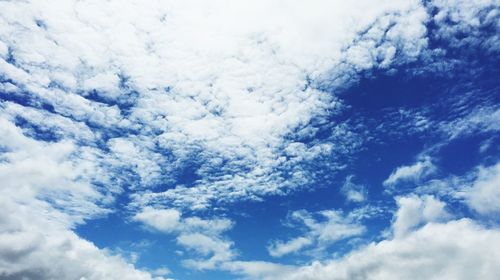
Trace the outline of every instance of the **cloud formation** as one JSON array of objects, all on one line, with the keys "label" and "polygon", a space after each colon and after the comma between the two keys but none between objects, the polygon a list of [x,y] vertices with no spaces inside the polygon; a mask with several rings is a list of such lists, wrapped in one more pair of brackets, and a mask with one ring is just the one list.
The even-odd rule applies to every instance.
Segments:
[{"label": "cloud formation", "polygon": [[391,173],[389,177],[382,184],[387,187],[392,187],[396,185],[401,182],[417,182],[422,179],[422,178],[431,174],[435,171],[435,167],[431,160],[429,156],[425,156],[412,165],[408,166],[403,166],[399,167]]},{"label": "cloud formation", "polygon": [[463,195],[467,204],[473,209],[479,213],[484,214],[489,214],[494,215],[500,211],[500,162],[490,167],[480,167],[475,180],[472,185],[464,190]]},{"label": "cloud formation", "polygon": [[277,240],[271,243],[268,247],[269,254],[274,257],[280,257],[291,253],[295,253],[311,245],[315,245],[314,251],[320,252],[330,245],[340,240],[354,237],[363,234],[366,229],[359,221],[366,215],[364,208],[345,215],[340,211],[330,210],[321,211],[317,213],[313,213],[303,210],[295,211],[290,214],[290,222],[300,224],[306,228],[306,233],[302,236],[296,237],[286,241]]},{"label": "cloud formation", "polygon": [[[484,279],[495,279],[499,272],[498,250],[500,245],[500,232],[495,229],[486,228],[469,219],[449,220],[449,216],[444,210],[444,203],[432,197],[409,196],[398,198],[399,208],[395,215],[395,221],[392,226],[393,238],[387,239],[369,244],[354,251],[343,257],[322,262],[314,261],[310,265],[298,266],[284,266],[272,263],[246,262],[237,262],[228,264],[226,268],[248,276],[252,279],[349,279],[469,279],[477,277]],[[413,220],[413,215],[417,216],[418,221]],[[414,227],[417,223],[421,223],[419,227]]]},{"label": "cloud formation", "polygon": [[[333,157],[345,153],[341,148],[333,149],[330,143],[303,143],[298,136],[285,137],[296,130],[304,128],[313,119],[334,111],[339,102],[331,95],[314,88],[313,81],[342,80],[361,71],[378,67],[387,68],[395,61],[413,60],[426,45],[424,21],[427,17],[425,10],[417,1],[363,3],[363,17],[356,13],[362,5],[318,1],[308,4],[308,13],[302,13],[303,6],[293,2],[283,8],[276,2],[255,1],[251,4],[237,4],[218,1],[209,5],[194,1],[182,4],[151,1],[147,6],[136,2],[108,2],[95,11],[97,3],[90,0],[50,4],[2,2],[2,61],[3,85],[9,88],[9,100],[25,99],[34,110],[50,106],[52,115],[63,117],[65,121],[82,125],[93,133],[94,139],[86,139],[85,144],[105,149],[107,162],[112,163],[111,170],[126,169],[139,188],[151,188],[161,182],[169,189],[162,191],[154,191],[135,197],[139,205],[168,201],[179,207],[206,208],[213,202],[257,198],[267,194],[279,194],[311,181],[316,175],[299,167],[321,156]],[[194,179],[184,180],[186,172],[194,173]],[[339,125],[335,133],[347,134]],[[346,140],[344,145],[355,140]]]},{"label": "cloud formation", "polygon": [[[497,274],[498,231],[468,219],[453,220],[438,196],[399,196],[390,239],[372,244],[340,259],[299,266],[239,260],[235,243],[226,235],[236,224],[228,218],[215,217],[212,211],[244,201],[261,201],[273,195],[287,195],[298,190],[309,189],[344,170],[370,136],[354,118],[338,117],[350,107],[336,94],[372,72],[396,73],[399,67],[425,60],[427,68],[453,67],[457,61],[436,67],[441,58],[468,56],[467,49],[478,49],[487,54],[498,54],[498,6],[494,0],[468,1],[321,1],[253,1],[246,3],[220,0],[210,1],[58,1],[0,1],[0,206],[0,277],[8,279],[153,279],[169,273],[164,267],[150,273],[134,267],[121,257],[77,236],[74,229],[94,219],[126,208],[119,216],[170,236],[190,255],[182,263],[197,270],[219,269],[263,279],[322,279],[335,272],[339,279],[358,278],[388,279],[391,275],[411,279],[420,270],[424,276],[462,277],[480,275],[487,280]],[[267,248],[273,258],[302,253],[320,253],[336,242],[365,234],[364,210],[354,211],[327,210],[318,212],[305,210],[292,212],[289,218],[302,227],[302,233],[290,239],[272,239]],[[411,125],[415,132],[433,127],[449,141],[479,132],[498,132],[499,108],[492,105],[467,110],[457,101],[455,119],[433,120],[422,112]],[[460,186],[446,189],[449,197],[456,198],[482,216],[498,213],[498,164],[481,166],[473,179],[460,180]],[[418,158],[415,164],[397,167],[382,184],[389,188],[402,183],[421,183],[438,168],[430,156]],[[367,187],[355,184],[349,176],[340,190],[348,201],[368,203]],[[402,263],[397,268],[389,259]]]}]

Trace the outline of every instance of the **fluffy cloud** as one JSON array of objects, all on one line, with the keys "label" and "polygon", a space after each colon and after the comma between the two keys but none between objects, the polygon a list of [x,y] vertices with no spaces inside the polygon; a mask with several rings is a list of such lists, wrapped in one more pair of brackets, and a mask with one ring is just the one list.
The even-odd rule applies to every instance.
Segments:
[{"label": "fluffy cloud", "polygon": [[433,279],[469,279],[479,277],[483,279],[495,279],[499,272],[498,251],[500,244],[500,231],[483,228],[470,220],[464,219],[441,224],[435,224],[431,223],[403,238],[383,241],[369,246],[342,259],[324,263],[314,263],[288,275],[281,274],[288,279],[420,279],[424,278]]},{"label": "fluffy cloud", "polygon": [[[80,123],[96,137],[85,144],[99,147],[112,153],[104,158],[112,173],[122,171],[135,188],[152,188],[160,182],[168,185],[168,190],[133,196],[137,204],[154,204],[164,200],[176,206],[203,209],[214,203],[259,198],[267,194],[281,194],[315,180],[314,171],[300,167],[315,159],[345,154],[349,149],[344,147],[359,140],[346,138],[333,149],[330,143],[303,143],[301,137],[290,134],[306,127],[312,119],[334,112],[338,103],[332,95],[316,89],[315,83],[338,84],[361,71],[414,60],[426,45],[425,31],[426,11],[418,1],[345,3],[341,2],[313,1],[307,5],[307,14],[299,1],[283,5],[277,2],[255,1],[246,4],[217,1],[208,4],[193,0],[182,4],[161,1],[137,2],[108,2],[82,1],[54,3],[3,1],[1,5],[0,29],[2,86],[9,89],[8,101],[26,100],[23,106],[47,111],[69,122]],[[347,135],[349,129],[340,125],[331,134]],[[60,133],[71,138],[84,137],[66,132]],[[183,176],[186,172],[194,173],[190,179]],[[335,171],[342,166],[327,165]],[[356,12],[363,8],[363,16]]]},{"label": "fluffy cloud", "polygon": [[[229,262],[225,267],[233,272],[243,274],[253,279],[360,279],[469,279],[478,277],[482,279],[495,279],[500,271],[499,255],[500,243],[500,231],[495,228],[486,228],[469,219],[449,220],[449,216],[444,210],[445,204],[433,197],[427,196],[419,197],[414,195],[398,198],[399,208],[395,215],[395,221],[392,227],[394,232],[393,238],[370,244],[352,252],[343,257],[323,262],[315,261],[309,265],[299,266],[286,266],[272,263],[250,262]],[[414,220],[411,215],[415,215],[418,221]],[[403,227],[404,234],[400,233]],[[420,227],[414,226],[420,223]]]},{"label": "fluffy cloud", "polygon": [[497,214],[500,210],[500,163],[489,167],[480,167],[475,180],[471,186],[464,189],[462,194],[464,197],[467,204],[473,209],[481,214]]},{"label": "fluffy cloud", "polygon": [[49,143],[32,139],[23,135],[21,130],[12,123],[0,118],[0,139],[3,151],[0,164],[0,180],[2,184],[0,191],[0,202],[2,209],[0,216],[0,278],[11,279],[154,279],[149,273],[137,269],[120,257],[99,249],[91,243],[78,237],[71,229],[87,219],[105,214],[109,211],[104,207],[110,202],[105,192],[100,192],[92,186],[92,179],[101,176],[93,162],[95,154],[90,150],[80,148],[68,141]]},{"label": "fluffy cloud", "polygon": [[184,265],[188,267],[201,270],[206,269],[215,269],[222,263],[232,260],[235,255],[233,244],[234,243],[221,235],[230,229],[234,224],[228,219],[222,218],[206,219],[202,219],[198,217],[190,217],[184,218],[178,210],[174,209],[155,209],[151,207],[146,207],[134,216],[133,220],[140,222],[152,229],[165,233],[176,234],[177,244],[194,253],[198,256],[196,259],[187,259],[183,261]]},{"label": "fluffy cloud", "polygon": [[[434,35],[440,39],[448,41],[451,46],[455,48],[479,48],[483,51],[494,53],[498,52],[497,46],[500,41],[500,36],[498,35],[499,23],[498,15],[499,11],[498,3],[493,0],[482,0],[473,2],[462,0],[457,1],[441,0],[430,1],[430,5],[438,11],[433,18],[436,23],[436,31]],[[491,35],[485,38],[483,34],[478,30],[491,30]]]},{"label": "fluffy cloud", "polygon": [[174,209],[154,209],[150,207],[145,207],[142,211],[138,213],[134,216],[134,220],[142,222],[147,225],[157,230],[164,232],[171,232],[179,228],[181,213]]},{"label": "fluffy cloud", "polygon": [[394,235],[397,237],[403,236],[409,232],[412,232],[417,227],[430,222],[439,222],[448,219],[450,216],[445,209],[445,203],[432,196],[425,196],[421,197],[413,196],[408,196],[406,197],[400,197],[396,199],[399,208],[395,215],[395,220],[392,226]]}]

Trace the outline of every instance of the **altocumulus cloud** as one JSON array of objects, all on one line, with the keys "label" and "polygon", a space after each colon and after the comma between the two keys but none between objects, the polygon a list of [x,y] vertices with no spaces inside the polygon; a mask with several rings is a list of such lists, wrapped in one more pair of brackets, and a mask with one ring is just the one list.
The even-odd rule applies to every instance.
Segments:
[{"label": "altocumulus cloud", "polygon": [[[495,226],[487,227],[474,219],[454,217],[440,197],[429,194],[407,194],[396,197],[394,218],[382,240],[362,246],[340,258],[289,265],[260,260],[240,260],[237,246],[228,233],[238,225],[221,213],[242,202],[263,201],[272,196],[285,196],[323,181],[329,175],[343,172],[367,140],[353,120],[332,119],[350,108],[336,93],[358,82],[366,72],[397,73],[397,68],[423,61],[435,71],[459,62],[439,62],[449,54],[429,41],[447,41],[453,55],[466,48],[477,48],[487,55],[498,55],[498,32],[485,36],[481,30],[498,29],[498,4],[494,1],[355,1],[289,1],[80,1],[0,1],[0,279],[164,279],[170,272],[168,263],[158,269],[140,268],[107,249],[101,249],[74,233],[77,227],[123,209],[128,223],[172,237],[176,244],[195,255],[182,261],[183,265],[194,270],[220,270],[255,279],[397,279],[430,278],[451,279],[492,278],[499,273],[500,234]],[[303,233],[289,239],[270,237],[267,248],[271,257],[323,252],[339,241],[361,236],[367,231],[363,222],[375,206],[365,206],[357,209],[295,210],[288,216]],[[482,216],[498,212],[498,163],[478,166],[471,183],[449,188],[453,198]],[[498,132],[499,107],[485,106],[454,120],[421,121],[446,137],[443,143],[471,134]],[[412,165],[396,167],[382,185],[393,186],[410,182],[422,185],[436,169],[433,155],[424,155]],[[352,183],[350,176],[341,191],[349,201],[369,204],[366,187]]]}]

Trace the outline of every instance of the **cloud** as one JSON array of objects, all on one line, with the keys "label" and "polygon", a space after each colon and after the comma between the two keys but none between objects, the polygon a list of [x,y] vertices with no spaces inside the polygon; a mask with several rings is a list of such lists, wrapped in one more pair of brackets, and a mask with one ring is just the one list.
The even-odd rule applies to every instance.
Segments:
[{"label": "cloud", "polygon": [[500,163],[496,163],[488,166],[482,165],[475,166],[465,173],[460,175],[453,175],[440,179],[435,179],[424,182],[417,188],[412,191],[422,195],[433,195],[449,201],[453,201],[462,203],[479,214],[483,215],[483,218],[494,215],[499,210],[498,206],[499,198],[498,187],[499,183],[499,167]]},{"label": "cloud", "polygon": [[[362,235],[365,231],[365,227],[359,223],[359,218],[354,211],[348,215],[344,216],[342,212],[333,210],[327,210],[316,213],[311,213],[305,210],[294,211],[290,215],[290,222],[302,224],[306,228],[306,232],[304,236],[300,236],[287,241],[276,240],[271,243],[268,247],[269,254],[274,257],[280,257],[292,253],[296,253],[309,246],[316,244],[315,250],[320,251],[337,241],[355,236]],[[318,216],[316,219],[314,216]]]},{"label": "cloud", "polygon": [[367,192],[364,186],[362,185],[356,184],[352,182],[353,180],[353,176],[351,176],[353,175],[347,176],[341,189],[341,193],[346,197],[347,201],[354,202],[362,202],[366,200],[367,198]]},{"label": "cloud", "polygon": [[[154,279],[149,273],[135,269],[134,266],[119,257],[111,255],[97,248],[91,243],[80,238],[70,231],[49,229],[51,223],[46,223],[43,229],[30,227],[18,228],[13,232],[0,232],[0,262],[2,266],[0,270],[0,276],[5,279],[56,279],[60,278],[73,279]],[[13,219],[18,222],[24,222],[20,219]],[[11,215],[18,215],[20,211],[16,212]]]},{"label": "cloud", "polygon": [[424,177],[430,175],[435,171],[435,167],[430,158],[426,156],[420,159],[415,163],[409,166],[403,166],[399,167],[391,173],[389,177],[382,184],[387,187],[391,187],[396,185],[402,182],[417,182]]},{"label": "cloud", "polygon": [[217,235],[230,229],[235,225],[232,221],[226,218],[220,218],[204,219],[195,216],[189,217],[182,217],[181,212],[176,209],[158,209],[150,207],[145,207],[133,217],[133,220],[140,222],[155,230],[166,233],[185,232],[203,232],[210,234]]},{"label": "cloud", "polygon": [[205,258],[190,259],[184,260],[183,263],[188,267],[201,270],[206,269],[215,269],[222,263],[229,261],[235,257],[232,247],[233,247],[233,242],[216,237],[200,233],[189,233],[187,234],[182,234],[177,237],[177,243],[199,254]]},{"label": "cloud", "polygon": [[[147,5],[134,1],[124,4],[118,1],[97,4],[92,1],[75,1],[56,3],[2,1],[0,8],[2,55],[0,66],[3,87],[9,88],[8,100],[36,111],[42,111],[82,126],[80,133],[67,125],[59,127],[58,136],[73,139],[86,138],[85,144],[102,149],[104,166],[132,188],[152,190],[132,197],[136,204],[148,205],[166,201],[176,207],[201,210],[213,204],[255,199],[272,194],[284,194],[301,186],[311,184],[320,177],[313,168],[307,169],[307,165],[322,158],[329,159],[349,154],[351,145],[360,141],[354,134],[351,139],[339,137],[349,135],[349,128],[339,124],[331,133],[338,141],[335,148],[326,142],[308,143],[302,139],[313,135],[294,135],[295,130],[315,132],[306,128],[312,120],[335,112],[338,102],[333,95],[317,89],[319,84],[343,85],[337,81],[353,78],[362,71],[414,60],[426,45],[425,31],[426,11],[419,1],[350,3],[315,1],[305,6],[296,2],[283,7],[279,2],[257,1],[247,4],[217,1],[207,5],[194,0],[182,4],[151,0]],[[168,186],[163,191],[153,190],[160,182]],[[324,164],[334,172],[343,166]],[[10,113],[14,116],[23,113],[17,110]],[[301,147],[291,155],[290,149]],[[358,13],[362,6],[363,16]]]},{"label": "cloud", "polygon": [[405,197],[400,197],[396,199],[399,208],[395,215],[395,220],[392,226],[394,235],[397,237],[403,236],[408,233],[413,231],[417,227],[432,222],[437,222],[447,220],[450,216],[445,209],[445,203],[432,196],[424,196],[420,197],[414,196],[407,196]]},{"label": "cloud", "polygon": [[469,220],[465,219],[441,224],[429,224],[401,239],[388,240],[373,244],[340,260],[323,263],[316,262],[309,266],[303,267],[290,275],[282,274],[288,279],[420,279],[424,278],[447,279],[470,279],[479,276],[483,279],[494,279],[499,272],[498,267],[498,249],[500,242],[500,234],[497,230],[486,229]]},{"label": "cloud", "polygon": [[233,242],[222,236],[222,234],[232,228],[234,223],[228,219],[224,218],[202,219],[198,217],[182,217],[182,213],[175,209],[157,209],[150,207],[145,207],[133,217],[133,220],[140,222],[152,229],[162,232],[176,235],[177,244],[190,251],[195,253],[197,258],[184,259],[183,264],[187,267],[200,270],[215,269],[222,263],[232,260],[236,255]]},{"label": "cloud", "polygon": [[24,135],[22,130],[4,118],[0,118],[0,141],[3,145],[0,163],[0,179],[2,186],[0,193],[2,209],[0,216],[0,278],[10,279],[154,279],[149,273],[137,269],[122,258],[100,249],[91,243],[78,237],[72,230],[77,224],[83,223],[88,219],[101,216],[109,212],[106,207],[111,201],[108,195],[111,190],[101,191],[92,185],[93,180],[106,180],[105,175],[100,172],[95,164],[95,154],[92,149],[79,147],[69,140],[51,143],[35,140]]},{"label": "cloud", "polygon": [[476,133],[496,132],[496,131],[500,130],[498,124],[500,121],[500,109],[494,106],[490,107],[485,106],[473,110],[465,116],[456,118],[452,121],[443,123],[439,128],[447,137],[451,140],[469,135]]},{"label": "cloud", "polygon": [[285,255],[288,254],[296,252],[300,250],[306,246],[310,245],[314,242],[312,240],[306,237],[297,237],[285,242],[279,241],[277,241],[272,244],[268,247],[269,254],[274,257],[280,257]]},{"label": "cloud", "polygon": [[[0,271],[3,278],[66,278],[83,277],[90,279],[151,279],[151,275],[74,235],[74,227],[112,211],[117,194],[129,197],[132,218],[155,230],[176,235],[177,242],[201,257],[188,260],[185,264],[201,269],[227,267],[249,271],[291,269],[287,266],[236,261],[232,242],[222,235],[233,225],[229,219],[184,217],[185,210],[201,211],[216,205],[248,200],[261,200],[268,195],[285,195],[297,189],[309,187],[323,178],[316,165],[322,163],[330,175],[346,167],[344,162],[364,141],[347,122],[331,122],[331,116],[338,113],[343,105],[332,92],[355,83],[361,73],[373,70],[391,71],[392,67],[416,61],[428,49],[427,24],[429,20],[447,26],[434,33],[450,41],[457,48],[477,44],[492,52],[499,38],[496,34],[483,41],[480,35],[458,41],[444,34],[460,34],[462,29],[495,28],[496,9],[489,0],[473,5],[461,0],[456,6],[444,1],[433,2],[440,12],[433,16],[421,1],[313,1],[305,5],[299,2],[259,1],[240,3],[229,1],[192,1],[182,2],[156,1],[84,1],[0,1],[0,195],[5,211],[0,216]],[[297,212],[295,219],[305,225],[306,233],[294,239],[274,243],[270,249],[276,256],[292,253],[314,245],[321,247],[363,232],[364,227],[339,211],[324,211],[319,213]],[[414,165],[399,168],[387,179],[389,184],[426,175],[433,164],[423,158]],[[460,135],[477,123],[492,131],[496,130],[497,110],[483,120],[455,124],[449,135]],[[476,196],[470,194],[468,202],[479,211],[477,204],[479,193],[491,193],[490,185],[478,182]],[[345,195],[352,200],[361,200],[360,190],[350,186]],[[439,205],[429,200],[417,209],[439,209]],[[406,221],[401,228],[407,231],[416,224]],[[429,216],[424,215],[420,223],[428,222]]]},{"label": "cloud", "polygon": [[[469,49],[476,48],[486,52],[497,53],[498,49],[496,47],[500,41],[498,33],[498,16],[499,9],[497,3],[492,0],[483,0],[472,3],[464,0],[456,1],[436,0],[429,2],[430,6],[438,11],[433,17],[433,20],[436,24],[436,31],[433,35],[442,40],[446,40],[451,47]],[[491,30],[491,34],[484,36],[484,32],[477,32],[482,29],[485,30]]]},{"label": "cloud", "polygon": [[[394,231],[393,238],[370,244],[353,251],[342,257],[321,262],[315,261],[308,265],[286,266],[273,263],[245,262],[229,262],[225,267],[234,272],[247,276],[251,279],[339,279],[467,279],[478,277],[485,279],[495,279],[499,272],[499,263],[500,231],[496,228],[486,228],[470,219],[449,220],[450,216],[444,211],[445,204],[433,197],[427,196],[419,197],[414,195],[398,199],[399,210],[395,213],[395,223],[391,226]],[[412,220],[411,215],[415,215],[418,221]],[[421,223],[419,227],[414,227],[417,223]],[[404,235],[400,232],[403,227]]]},{"label": "cloud", "polygon": [[295,271],[295,267],[290,265],[285,265],[262,261],[232,261],[223,264],[222,268],[228,271],[230,271],[236,274],[243,275],[250,279],[279,279],[285,275],[289,275]]},{"label": "cloud", "polygon": [[497,214],[500,210],[500,163],[487,167],[480,167],[478,170],[476,179],[470,187],[464,189],[462,194],[468,206],[481,214]]},{"label": "cloud", "polygon": [[154,209],[150,207],[145,207],[141,212],[136,214],[133,219],[136,221],[139,221],[157,230],[164,232],[171,232],[178,229],[180,221],[181,213],[174,209]]}]

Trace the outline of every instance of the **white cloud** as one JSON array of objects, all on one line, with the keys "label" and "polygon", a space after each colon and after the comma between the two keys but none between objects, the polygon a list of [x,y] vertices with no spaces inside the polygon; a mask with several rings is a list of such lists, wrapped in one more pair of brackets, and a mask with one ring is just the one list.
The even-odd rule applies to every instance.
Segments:
[{"label": "white cloud", "polygon": [[262,261],[230,261],[232,262],[227,262],[222,265],[222,268],[233,273],[243,275],[251,279],[281,279],[286,275],[294,272],[296,268],[290,265],[285,265]]},{"label": "white cloud", "polygon": [[[483,279],[495,279],[500,272],[500,231],[496,228],[486,228],[469,219],[449,220],[449,216],[444,210],[445,204],[431,196],[417,196],[399,197],[398,202],[400,207],[395,216],[395,222],[392,226],[394,233],[393,238],[370,244],[354,251],[343,257],[322,262],[315,261],[308,265],[288,266],[265,262],[228,262],[224,267],[234,273],[245,275],[251,279],[312,279],[316,280],[327,279],[438,279],[473,279],[479,277]],[[410,214],[417,216],[417,222],[411,219]],[[414,227],[417,223],[421,223],[421,227]],[[403,227],[405,234],[400,234]]]},{"label": "white cloud", "polygon": [[0,276],[9,279],[154,279],[150,274],[136,269],[122,258],[111,254],[78,237],[72,230],[78,224],[82,223],[87,219],[105,214],[109,211],[105,206],[109,204],[110,200],[106,192],[101,193],[92,186],[92,180],[99,179],[105,180],[105,177],[94,164],[95,155],[91,149],[79,147],[69,141],[50,143],[35,140],[25,136],[20,129],[4,118],[0,118],[0,141],[3,150],[0,162],[0,180],[2,184],[0,191],[0,203],[2,207],[0,214]]},{"label": "white cloud", "polygon": [[158,209],[150,207],[145,207],[133,217],[133,220],[143,223],[149,227],[164,233],[187,232],[203,232],[207,234],[216,235],[220,234],[232,228],[234,224],[232,221],[226,218],[220,218],[204,219],[197,217],[188,217],[184,218],[179,210],[175,209]]},{"label": "white cloud", "polygon": [[200,270],[217,268],[220,264],[231,260],[235,255],[232,249],[233,242],[216,237],[207,235],[202,233],[190,233],[186,234],[182,234],[177,237],[177,243],[199,254],[205,258],[189,259],[182,261],[188,267]]},{"label": "white cloud", "polygon": [[412,165],[408,166],[402,166],[393,171],[390,175],[383,183],[384,186],[391,187],[396,185],[402,182],[417,182],[421,179],[433,173],[436,168],[432,162],[430,157],[425,156]]},{"label": "white cloud", "polygon": [[459,176],[455,175],[440,179],[431,180],[423,184],[414,190],[418,194],[432,194],[450,200],[464,203],[471,209],[484,216],[481,218],[485,218],[489,215],[494,216],[499,210],[500,195],[498,186],[500,185],[499,169],[500,163],[487,166],[480,165],[473,168],[469,171]]},{"label": "white cloud", "polygon": [[145,207],[142,211],[138,213],[134,216],[134,220],[139,221],[157,230],[164,232],[171,232],[178,229],[180,221],[181,213],[174,209],[154,209],[150,207]]},{"label": "white cloud", "polygon": [[394,235],[397,237],[401,237],[408,233],[413,231],[417,227],[432,222],[436,222],[443,221],[451,217],[450,216],[445,209],[445,203],[432,196],[424,196],[420,197],[416,196],[397,197],[396,201],[399,207],[398,211],[395,214],[395,220],[392,226]]},{"label": "white cloud", "polygon": [[[496,230],[486,229],[469,220],[464,219],[441,224],[429,224],[405,237],[400,239],[387,240],[372,244],[339,260],[322,263],[316,262],[308,266],[300,268],[295,272],[288,274],[283,274],[279,277],[290,279],[312,279],[316,280],[327,279],[460,279],[469,279],[477,277],[484,279],[495,279],[499,272],[499,263],[500,233]],[[270,277],[269,279],[281,279]]]},{"label": "white cloud", "polygon": [[217,268],[221,263],[229,261],[236,255],[233,246],[233,242],[228,240],[221,235],[234,225],[230,220],[225,218],[203,219],[196,217],[190,217],[184,218],[178,210],[174,209],[157,209],[150,207],[146,207],[133,217],[133,220],[140,222],[155,230],[165,233],[176,234],[177,243],[181,246],[196,254],[199,258],[184,259],[183,262],[186,267],[200,270]]},{"label": "white cloud", "polygon": [[484,133],[487,132],[495,132],[500,130],[500,125],[498,125],[500,122],[500,109],[493,107],[481,107],[460,118],[458,118],[450,122],[446,122],[440,126],[440,130],[447,135],[450,140],[480,132]]},{"label": "white cloud", "polygon": [[464,198],[469,207],[482,214],[495,214],[500,212],[500,163],[498,163],[489,167],[480,167],[478,171],[476,179],[470,187],[464,189],[462,192]]},{"label": "white cloud", "polygon": [[494,31],[486,36],[477,30],[484,28],[493,27],[493,30],[498,31],[498,15],[499,11],[498,4],[495,0],[482,0],[473,2],[464,0],[453,1],[445,0],[435,0],[430,3],[431,7],[436,8],[438,12],[434,15],[433,19],[436,24],[437,29],[434,35],[442,40],[446,40],[453,48],[478,48],[482,51],[494,53],[498,52],[497,47],[500,41],[500,36]]},{"label": "white cloud", "polygon": [[[104,159],[114,173],[123,167],[138,175],[141,182],[132,182],[133,187],[151,188],[159,182],[168,182],[168,191],[133,197],[139,205],[167,201],[177,207],[203,209],[214,203],[259,198],[267,194],[280,194],[311,181],[311,171],[300,170],[300,164],[326,154],[334,155],[350,152],[341,146],[354,144],[357,139],[346,139],[334,149],[332,145],[320,143],[306,147],[287,160],[287,154],[297,140],[286,140],[284,136],[308,124],[311,118],[329,114],[337,103],[332,95],[315,89],[309,81],[335,84],[344,77],[355,77],[359,71],[413,60],[426,45],[424,23],[428,16],[419,1],[345,3],[341,1],[314,1],[305,5],[297,1],[284,5],[276,1],[253,1],[249,3],[235,3],[223,1],[174,3],[162,1],[150,1],[145,5],[139,1],[98,3],[94,1],[20,2],[2,1],[0,5],[0,38],[3,48],[0,70],[6,78],[16,83],[9,86],[23,99],[52,106],[54,114],[85,125],[94,132],[96,139],[90,145],[102,147],[104,141],[113,153]],[[202,157],[195,173],[200,179],[184,184],[179,182],[178,176],[193,157]],[[339,128],[335,133],[346,135],[348,128]],[[291,178],[284,178],[276,169],[291,174]],[[61,132],[65,137],[76,138],[81,136]]]},{"label": "white cloud", "polygon": [[353,176],[351,175],[347,177],[346,178],[343,185],[341,189],[342,194],[345,196],[348,201],[355,202],[362,202],[366,200],[367,192],[364,186],[362,185],[356,184],[352,182],[353,180]]},{"label": "white cloud", "polygon": [[[279,240],[272,242],[268,247],[269,254],[274,257],[280,257],[292,253],[298,252],[311,245],[316,244],[314,250],[321,251],[333,243],[340,240],[363,234],[366,228],[360,224],[358,219],[362,218],[354,211],[348,215],[344,216],[342,212],[331,210],[327,210],[316,213],[310,213],[304,210],[292,212],[290,216],[291,222],[302,224],[306,228],[306,232],[304,236],[300,236],[284,242]],[[318,215],[318,218],[313,217]]]},{"label": "white cloud", "polygon": [[268,247],[269,254],[274,257],[280,257],[284,255],[296,252],[300,250],[306,246],[311,245],[314,241],[307,237],[297,237],[285,242],[281,241],[277,241]]}]

